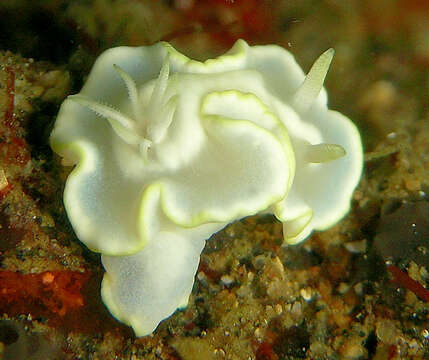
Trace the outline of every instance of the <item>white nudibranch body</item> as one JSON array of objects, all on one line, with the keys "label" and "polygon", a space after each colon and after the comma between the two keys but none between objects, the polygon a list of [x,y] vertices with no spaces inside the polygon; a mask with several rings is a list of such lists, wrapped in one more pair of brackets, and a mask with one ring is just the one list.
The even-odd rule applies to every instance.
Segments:
[{"label": "white nudibranch body", "polygon": [[243,217],[260,213],[273,213],[283,224],[285,242],[291,244],[301,242],[314,230],[323,230],[338,222],[349,210],[351,197],[362,172],[362,147],[358,130],[348,118],[327,108],[327,98],[323,83],[333,56],[332,49],[320,55],[306,77],[289,52],[278,46],[249,46],[240,39],[225,55],[202,62],[194,61],[181,54],[166,42],[144,47],[120,47],[107,50],[97,60],[81,92],[66,99],[62,105],[51,138],[52,150],[77,164],[67,179],[64,196],[66,211],[78,238],[94,251],[100,252],[106,272],[102,284],[102,299],[116,319],[132,326],[138,337],[150,334],[162,320],[187,303],[205,240],[228,224]]}]

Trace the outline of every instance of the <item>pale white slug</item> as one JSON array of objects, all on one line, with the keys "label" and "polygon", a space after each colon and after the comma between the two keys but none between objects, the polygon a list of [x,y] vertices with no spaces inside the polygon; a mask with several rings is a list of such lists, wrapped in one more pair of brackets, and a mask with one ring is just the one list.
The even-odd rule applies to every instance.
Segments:
[{"label": "pale white slug", "polygon": [[292,244],[303,240],[314,230],[323,230],[340,220],[349,209],[352,195],[362,172],[362,147],[358,130],[348,118],[327,108],[327,97],[323,83],[334,53],[331,48],[318,58],[306,77],[290,53],[281,47],[273,45],[251,47],[240,39],[225,55],[202,62],[191,60],[166,43],[145,47],[120,47],[107,50],[97,60],[81,92],[66,99],[62,105],[50,139],[54,151],[76,164],[66,183],[64,201],[68,216],[79,239],[92,250],[100,252],[106,272],[102,286],[103,301],[115,317],[132,326],[138,337],[150,334],[162,320],[187,303],[205,240],[229,223],[246,216],[270,212],[283,222],[285,241]]}]

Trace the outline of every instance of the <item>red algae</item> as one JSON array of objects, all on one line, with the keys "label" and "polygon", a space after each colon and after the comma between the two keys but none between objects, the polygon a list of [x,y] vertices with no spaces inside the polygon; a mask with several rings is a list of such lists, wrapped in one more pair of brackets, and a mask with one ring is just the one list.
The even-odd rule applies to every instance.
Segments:
[{"label": "red algae", "polygon": [[[0,252],[4,252],[15,248],[18,243],[24,238],[25,234],[25,230],[21,228],[17,228],[10,223],[9,218],[3,211],[0,211]],[[6,189],[10,189],[11,187],[10,185],[5,189],[0,192],[0,201]]]},{"label": "red algae", "polygon": [[220,273],[217,271],[210,268],[209,264],[208,264],[203,260],[201,260],[199,266],[197,273],[202,272],[209,278],[213,281],[217,282],[219,281],[221,277],[221,273]]},{"label": "red algae", "polygon": [[256,353],[255,354],[257,360],[277,360],[278,358],[277,354],[274,352],[272,347],[270,343],[266,342],[262,342],[257,349]]},{"label": "red algae", "polygon": [[[212,40],[226,48],[231,47],[237,39],[241,38],[250,41],[254,41],[260,37],[273,32],[273,18],[266,5],[262,2],[255,0],[238,0],[234,1],[216,0],[202,0],[192,6],[185,11],[186,20],[199,25],[192,27],[187,27],[174,33],[177,37],[197,31],[197,28],[201,28],[202,32],[208,33]],[[225,22],[225,18],[232,20]],[[166,36],[171,40],[171,36]]]},{"label": "red algae", "polygon": [[102,304],[99,293],[99,289],[101,277],[88,271],[83,273],[75,271],[48,271],[36,274],[25,274],[9,271],[0,271],[0,312],[6,313],[10,316],[16,316],[22,314],[29,314],[34,318],[46,318],[49,325],[68,331],[78,331],[82,333],[89,333],[108,328],[113,329],[117,328],[130,333],[128,329],[116,322],[108,313]]},{"label": "red algae", "polygon": [[393,277],[393,281],[397,283],[403,287],[413,292],[417,296],[423,300],[429,303],[429,290],[424,288],[420,283],[413,279],[404,272],[398,267],[394,265],[387,265],[387,269]]},{"label": "red algae", "polygon": [[17,165],[23,167],[30,161],[30,155],[25,142],[20,138],[16,137],[12,137],[9,141],[4,143],[0,144],[0,151],[2,151],[4,156],[2,157],[4,162],[11,165]]},{"label": "red algae", "polygon": [[81,293],[83,285],[88,279],[89,274],[70,271],[61,271],[45,272],[37,274],[25,274],[9,271],[2,271],[0,274],[0,307],[3,312],[15,315],[23,313],[30,313],[36,317],[48,317],[57,316],[62,317],[71,311],[78,309],[84,305],[84,301]]},{"label": "red algae", "polygon": [[255,340],[252,345],[256,349],[255,354],[256,360],[274,360],[292,358],[304,358],[306,352],[310,345],[309,340],[310,336],[305,327],[306,326],[292,326],[288,328],[284,326],[279,318],[275,318],[268,323],[268,324],[263,341],[258,344]]}]

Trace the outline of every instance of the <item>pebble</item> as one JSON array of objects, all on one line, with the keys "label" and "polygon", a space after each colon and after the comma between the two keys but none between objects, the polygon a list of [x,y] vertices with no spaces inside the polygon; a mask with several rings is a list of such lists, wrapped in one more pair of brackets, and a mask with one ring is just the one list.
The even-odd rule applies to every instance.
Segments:
[{"label": "pebble", "polygon": [[297,301],[293,303],[291,310],[291,314],[298,317],[299,316],[301,316],[302,312],[302,304],[298,301]]},{"label": "pebble", "polygon": [[337,289],[340,294],[344,294],[348,292],[350,288],[350,285],[344,282],[341,282],[338,287]]},{"label": "pebble", "polygon": [[308,287],[304,288],[303,287],[300,291],[300,294],[305,301],[310,301],[312,299],[313,295],[313,293],[312,288]]},{"label": "pebble", "polygon": [[376,322],[376,334],[380,341],[386,344],[391,345],[395,344],[396,340],[397,330],[394,322],[388,319],[383,319]]},{"label": "pebble", "polygon": [[228,287],[229,286],[231,286],[234,282],[235,281],[233,277],[229,275],[222,275],[220,281],[221,279],[222,284]]},{"label": "pebble", "polygon": [[340,354],[344,357],[342,358],[351,359],[357,359],[363,357],[365,353],[365,349],[364,348],[360,342],[359,339],[353,339],[353,338],[342,344],[339,350]]},{"label": "pebble", "polygon": [[405,188],[409,191],[416,192],[420,190],[421,190],[421,184],[420,180],[416,179],[405,179],[404,182]]},{"label": "pebble", "polygon": [[366,253],[367,243],[366,239],[364,239],[360,241],[349,242],[344,244],[344,246],[349,252],[354,253]]},{"label": "pebble", "polygon": [[8,185],[8,181],[6,177],[5,173],[3,169],[0,169],[0,191],[4,189]]}]

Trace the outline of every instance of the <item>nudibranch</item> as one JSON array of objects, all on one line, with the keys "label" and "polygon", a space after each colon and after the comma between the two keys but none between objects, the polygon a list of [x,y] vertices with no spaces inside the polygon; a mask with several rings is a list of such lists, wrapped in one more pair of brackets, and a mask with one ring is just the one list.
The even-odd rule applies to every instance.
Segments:
[{"label": "nudibranch", "polygon": [[259,213],[272,213],[282,222],[285,242],[291,244],[301,242],[314,230],[323,230],[338,222],[350,208],[351,197],[362,172],[362,146],[358,130],[347,117],[327,108],[327,94],[322,86],[335,51],[329,49],[317,59],[306,76],[288,51],[276,45],[251,46],[239,39],[230,50],[217,58],[200,62],[188,58],[164,42],[142,47],[118,47],[106,51],[97,59],[81,92],[68,97],[61,106],[50,140],[53,150],[75,166],[66,182],[64,197],[65,208],[76,235],[87,247],[102,254],[102,262],[106,271],[102,284],[102,298],[112,314],[121,321],[133,327],[137,337],[152,333],[160,321],[187,304],[202,250],[207,238],[233,221]]}]

